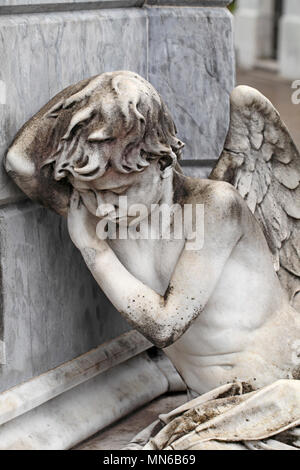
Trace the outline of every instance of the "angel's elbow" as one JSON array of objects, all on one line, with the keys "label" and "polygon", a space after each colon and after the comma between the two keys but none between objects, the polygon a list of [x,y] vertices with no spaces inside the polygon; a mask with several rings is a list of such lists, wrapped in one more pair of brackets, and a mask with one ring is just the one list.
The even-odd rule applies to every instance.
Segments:
[{"label": "angel's elbow", "polygon": [[31,162],[22,152],[18,151],[17,146],[12,146],[8,151],[6,155],[3,163],[5,168],[8,173],[12,173],[18,176],[31,177],[34,175],[35,169],[34,163]]},{"label": "angel's elbow", "polygon": [[165,338],[155,338],[155,340],[153,342],[154,346],[155,346],[160,349],[164,349],[165,348],[172,345],[176,340],[175,338],[175,341],[172,337],[169,337]]},{"label": "angel's elbow", "polygon": [[150,337],[151,341],[157,348],[162,349],[167,347],[174,343],[181,335],[184,332],[179,332],[177,328],[172,328],[168,326],[156,324],[151,333]]}]

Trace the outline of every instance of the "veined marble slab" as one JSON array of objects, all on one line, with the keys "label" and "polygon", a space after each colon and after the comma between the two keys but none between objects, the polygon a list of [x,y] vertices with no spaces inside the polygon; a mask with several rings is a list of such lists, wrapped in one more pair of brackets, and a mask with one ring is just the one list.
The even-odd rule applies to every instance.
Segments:
[{"label": "veined marble slab", "polygon": [[[80,80],[103,72],[121,69],[129,69],[147,77],[147,23],[146,12],[141,9],[128,9],[100,10],[87,12],[59,13],[24,15],[0,15],[0,56],[1,60],[0,75],[2,105],[0,102],[0,158],[2,159],[7,147],[20,127],[52,97],[67,86]],[[0,202],[5,203],[17,200],[23,196],[10,180],[1,165],[0,172]],[[3,103],[3,92],[5,88],[5,96],[5,103]]]},{"label": "veined marble slab", "polygon": [[0,14],[23,13],[55,12],[62,11],[93,10],[97,9],[118,8],[122,8],[139,7],[143,6],[145,0],[0,0]]},{"label": "veined marble slab", "polygon": [[70,240],[64,219],[50,211],[27,202],[6,206],[0,210],[1,282],[1,315],[0,326],[5,327],[0,329],[0,339],[5,342],[6,352],[6,364],[1,366],[0,392],[8,389],[35,376],[39,375],[125,332],[129,327],[102,292],[87,269],[80,253]]},{"label": "veined marble slab", "polygon": [[148,7],[149,23],[149,56],[148,79],[164,98],[174,118],[178,131],[179,138],[185,142],[184,158],[191,159],[214,159],[218,157],[223,147],[229,124],[229,95],[234,86],[234,55],[232,31],[232,17],[228,10],[223,8],[162,8]]},{"label": "veined marble slab", "polygon": [[[159,90],[171,109],[180,135],[187,144],[185,159],[211,159],[217,157],[227,130],[228,102],[227,97],[233,85],[234,66],[230,15],[222,8],[163,8],[150,7],[142,9],[114,9],[56,14],[0,15],[0,160],[19,128],[53,96],[63,88],[84,78],[106,71],[121,69],[132,70],[149,79]],[[2,309],[0,321],[0,341],[5,341],[7,364],[1,367],[0,392],[44,372],[126,331],[128,326],[102,293],[87,270],[80,255],[70,241],[64,220],[44,209],[27,202],[4,206],[0,212],[0,261],[2,268]],[[0,204],[13,203],[24,198],[0,166]],[[4,361],[4,352],[0,353],[0,363]]]},{"label": "veined marble slab", "polygon": [[229,5],[234,0],[148,0],[145,2],[149,5],[174,6],[186,6],[186,7],[190,6],[213,7],[221,7]]}]

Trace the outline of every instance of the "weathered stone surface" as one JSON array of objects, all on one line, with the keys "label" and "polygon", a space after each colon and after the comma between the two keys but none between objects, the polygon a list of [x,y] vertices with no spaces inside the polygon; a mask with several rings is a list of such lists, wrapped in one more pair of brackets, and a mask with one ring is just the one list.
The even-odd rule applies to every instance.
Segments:
[{"label": "weathered stone surface", "polygon": [[231,3],[233,0],[145,0],[96,0],[92,1],[88,0],[0,0],[0,6],[34,5],[38,5],[55,4],[57,9],[57,5],[66,4],[79,4],[77,3],[84,4],[87,8],[89,3],[93,3],[98,4],[98,8],[108,7],[115,7],[117,3],[121,7],[140,6],[144,3],[151,5],[168,5],[203,6],[207,7],[218,6],[225,6]]},{"label": "weathered stone surface", "polygon": [[[119,9],[88,12],[39,15],[5,15],[0,18],[0,50],[1,64],[0,77],[2,104],[0,99],[0,156],[2,160],[7,147],[19,128],[53,96],[63,88],[82,79],[106,71],[128,69],[146,76],[146,62],[147,40],[146,15],[144,11],[139,9]],[[13,201],[24,196],[13,184],[1,166],[0,175],[0,199],[2,203]]]},{"label": "weathered stone surface", "polygon": [[[230,17],[223,9],[149,8],[144,9],[104,10],[76,13],[13,15],[0,15],[0,155],[1,159],[17,130],[54,95],[68,85],[101,72],[122,69],[132,70],[147,78],[157,87],[169,105],[178,125],[179,132],[188,144],[186,158],[217,157],[216,134],[222,139],[228,113],[227,94],[233,82],[233,67]],[[1,249],[3,318],[0,322],[0,363],[4,360],[4,345],[7,364],[0,367],[1,391],[18,383],[58,365],[119,334],[128,328],[96,285],[66,233],[65,222],[53,214],[28,202],[1,208]],[[0,168],[0,204],[17,202],[25,197]],[[165,43],[170,48],[172,60],[166,73]],[[22,0],[0,0],[0,7],[8,4],[23,5]],[[163,66],[155,73],[153,67],[161,60]],[[183,125],[176,116],[181,113],[186,121]],[[176,66],[184,58],[183,72]],[[200,125],[194,125],[192,120],[200,118]],[[178,102],[173,100],[180,89]],[[48,5],[47,0],[41,0],[39,4]],[[32,0],[32,5],[37,5],[40,0]],[[212,69],[215,75],[210,76],[207,71]],[[196,99],[191,98],[191,86]],[[207,127],[208,116],[212,116],[211,121]],[[197,102],[201,103],[201,114],[198,108]],[[150,16],[150,29],[146,28]]]},{"label": "weathered stone surface", "polygon": [[64,219],[45,209],[37,207],[28,201],[17,205],[12,205],[0,211],[1,259],[2,283],[2,300],[4,331],[4,340],[6,348],[6,365],[0,366],[1,379],[0,392],[32,377],[40,374],[124,332],[128,327],[126,323],[113,308],[89,273],[79,252],[72,243],[68,235]]},{"label": "weathered stone surface", "polygon": [[[66,450],[78,444],[92,435],[159,396],[167,392],[168,388],[168,383],[167,379],[157,366],[144,353],[106,371],[68,391],[20,416],[0,426],[0,450],[8,449],[13,450]],[[8,405],[14,401],[15,394],[18,390],[8,392]],[[28,387],[38,385],[35,380],[33,384],[29,382]]]},{"label": "weathered stone surface", "polygon": [[34,5],[32,4],[38,5],[53,4],[58,5],[66,3],[80,3],[82,4],[95,3],[99,4],[100,9],[105,3],[109,7],[117,3],[121,6],[126,7],[128,6],[139,5],[143,3],[143,0],[101,0],[99,1],[95,0],[91,2],[88,0],[0,0],[0,6],[24,5]]},{"label": "weathered stone surface", "polygon": [[231,14],[224,8],[149,8],[149,58],[148,79],[162,95],[169,108],[177,126],[179,138],[187,144],[184,153],[185,158],[192,159],[202,158],[207,159],[217,158],[222,150],[229,123],[229,95],[234,85],[234,55],[233,48]]},{"label": "weathered stone surface", "polygon": [[[74,388],[104,372],[125,362],[129,359],[142,353],[152,346],[141,334],[134,330],[131,330],[89,351],[26,382],[19,384],[11,389],[0,393],[0,426],[32,410],[50,400]],[[171,387],[173,383],[181,384],[179,376],[176,371],[171,375],[170,371],[173,367],[167,357],[163,355],[161,360],[155,362],[166,377]]]},{"label": "weathered stone surface", "polygon": [[233,0],[146,0],[146,4],[152,5],[173,6],[192,6],[213,7],[222,7],[228,5],[233,2],[231,1]]},{"label": "weathered stone surface", "polygon": [[212,170],[212,165],[197,166],[191,165],[186,165],[182,168],[185,175],[190,177],[197,178],[208,178],[208,177]]},{"label": "weathered stone surface", "polygon": [[61,11],[91,10],[99,9],[116,8],[141,7],[144,3],[145,0],[0,0],[0,14],[23,13],[29,13]]}]

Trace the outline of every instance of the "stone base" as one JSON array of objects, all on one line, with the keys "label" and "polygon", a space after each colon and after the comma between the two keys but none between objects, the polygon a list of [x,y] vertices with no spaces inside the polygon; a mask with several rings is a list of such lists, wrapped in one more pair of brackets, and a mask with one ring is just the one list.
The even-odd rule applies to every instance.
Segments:
[{"label": "stone base", "polygon": [[[0,158],[4,155],[17,130],[55,94],[70,84],[102,72],[124,69],[135,71],[153,83],[168,104],[178,129],[178,134],[186,143],[184,158],[192,160],[217,158],[223,146],[229,122],[229,95],[234,85],[234,60],[232,34],[232,19],[227,9],[221,8],[229,2],[225,0],[182,0],[183,7],[156,7],[101,9],[104,4],[117,5],[119,0],[98,2],[59,0],[54,3],[50,0],[0,0]],[[49,211],[29,202],[8,177],[0,164],[0,262],[1,266],[0,359],[0,392],[46,372],[102,343],[127,331],[130,327],[115,310],[93,279],[79,253],[69,239],[65,221]],[[186,172],[192,176],[207,176],[210,169],[187,164]],[[50,5],[54,9],[66,6],[74,11],[56,13],[33,13],[35,7],[41,11]],[[96,2],[100,8],[87,11],[75,11],[79,5],[84,8]],[[125,0],[124,7],[141,5],[140,0]],[[12,9],[5,12],[19,13],[24,7],[24,14],[3,14],[3,7]],[[200,6],[190,8],[193,3]]]},{"label": "stone base", "polygon": [[155,361],[151,360],[147,354],[143,352],[151,345],[145,338],[135,331],[131,331],[55,369],[0,394],[0,450],[64,450],[72,447],[141,406],[172,389],[181,391],[185,388],[180,378],[166,357]]}]

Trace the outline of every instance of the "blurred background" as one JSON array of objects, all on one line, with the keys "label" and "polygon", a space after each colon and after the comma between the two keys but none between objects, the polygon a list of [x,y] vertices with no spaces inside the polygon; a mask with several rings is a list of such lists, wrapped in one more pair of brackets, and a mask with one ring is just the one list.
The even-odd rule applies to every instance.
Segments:
[{"label": "blurred background", "polygon": [[255,87],[268,97],[277,108],[288,127],[299,149],[300,147],[300,105],[293,104],[292,95],[295,90],[291,87],[295,80],[300,80],[300,0],[236,0],[228,7],[234,16],[234,26],[237,72],[236,80],[238,84],[243,84]]}]

